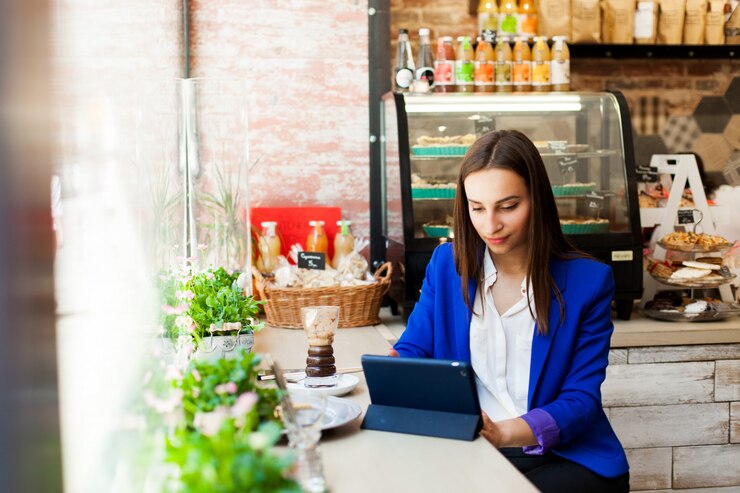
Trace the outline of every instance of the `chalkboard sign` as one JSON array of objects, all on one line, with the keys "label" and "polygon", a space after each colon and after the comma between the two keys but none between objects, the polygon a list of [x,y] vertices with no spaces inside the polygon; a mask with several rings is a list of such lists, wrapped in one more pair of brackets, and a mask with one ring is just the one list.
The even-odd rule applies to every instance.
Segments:
[{"label": "chalkboard sign", "polygon": [[599,211],[603,210],[605,197],[604,195],[596,191],[592,191],[585,195],[586,200],[587,202],[588,208],[593,209]]},{"label": "chalkboard sign", "polygon": [[678,210],[678,224],[694,224],[694,213],[693,209],[684,209],[682,210]]},{"label": "chalkboard sign", "polygon": [[562,175],[569,174],[573,173],[575,170],[575,166],[578,160],[575,156],[566,156],[558,159],[559,170]]},{"label": "chalkboard sign", "polygon": [[326,264],[326,255],[321,252],[307,252],[303,251],[298,253],[298,267],[307,269],[316,270],[325,270]]},{"label": "chalkboard sign", "polygon": [[658,174],[657,167],[645,166],[638,166],[637,171],[637,178],[639,182],[646,183],[654,183],[658,182]]}]

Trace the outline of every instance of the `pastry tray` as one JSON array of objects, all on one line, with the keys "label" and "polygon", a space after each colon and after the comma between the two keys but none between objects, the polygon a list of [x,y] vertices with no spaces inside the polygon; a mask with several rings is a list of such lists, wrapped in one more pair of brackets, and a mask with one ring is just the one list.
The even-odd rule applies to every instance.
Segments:
[{"label": "pastry tray", "polygon": [[445,238],[450,236],[451,228],[446,226],[428,225],[423,225],[423,230],[428,237],[435,238]]},{"label": "pastry tray", "polygon": [[469,146],[456,145],[442,146],[424,146],[414,145],[411,149],[412,155],[417,156],[463,156],[467,153]]},{"label": "pastry tray", "polygon": [[729,318],[740,315],[740,304],[735,303],[731,304],[722,303],[719,310],[712,310],[699,313],[685,313],[674,311],[666,311],[647,309],[643,310],[644,314],[649,317],[654,319],[667,321],[680,322],[706,322],[723,320]]},{"label": "pastry tray", "polygon": [[411,195],[412,199],[451,199],[455,198],[456,192],[456,186],[447,187],[423,188],[411,187]]},{"label": "pastry tray", "polygon": [[731,273],[729,276],[724,276],[721,278],[715,278],[703,280],[701,278],[695,279],[673,279],[666,277],[656,275],[651,272],[650,275],[661,283],[673,286],[679,286],[687,288],[695,288],[699,289],[708,288],[715,288],[727,283],[737,277],[736,275]]},{"label": "pastry tray", "polygon": [[594,234],[608,232],[609,222],[608,222],[586,224],[580,223],[560,224],[562,230],[564,234]]},{"label": "pastry tray", "polygon": [[732,245],[728,243],[723,245],[705,246],[692,244],[682,245],[677,245],[665,243],[660,239],[657,243],[659,246],[667,250],[680,251],[686,252],[701,253],[719,252],[727,249]]}]

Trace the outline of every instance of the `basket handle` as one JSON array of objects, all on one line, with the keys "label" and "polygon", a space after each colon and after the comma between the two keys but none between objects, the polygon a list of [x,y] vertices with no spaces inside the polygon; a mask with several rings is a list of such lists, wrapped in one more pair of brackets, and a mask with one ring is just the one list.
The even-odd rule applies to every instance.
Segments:
[{"label": "basket handle", "polygon": [[392,273],[392,262],[385,262],[377,269],[373,277],[379,282],[383,282],[390,281]]},{"label": "basket handle", "polygon": [[266,283],[265,279],[259,271],[254,266],[252,269],[252,274],[256,281],[255,283],[261,300],[267,301],[267,296],[266,298],[265,291]]}]

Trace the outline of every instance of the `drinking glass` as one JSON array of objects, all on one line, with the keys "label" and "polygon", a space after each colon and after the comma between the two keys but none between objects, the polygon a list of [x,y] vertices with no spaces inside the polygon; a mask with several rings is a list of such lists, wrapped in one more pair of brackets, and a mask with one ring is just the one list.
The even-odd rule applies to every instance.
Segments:
[{"label": "drinking glass", "polygon": [[339,319],[339,306],[312,306],[301,308],[301,320],[308,339],[309,344],[306,371],[305,387],[331,387],[337,385],[338,381],[332,344],[338,327]]},{"label": "drinking glass", "polygon": [[288,434],[289,446],[297,451],[296,478],[303,490],[309,493],[323,493],[327,489],[318,445],[321,435],[321,427],[327,403],[327,395],[322,392],[312,392],[305,390],[290,390],[289,395],[293,413],[283,412],[284,423]]}]

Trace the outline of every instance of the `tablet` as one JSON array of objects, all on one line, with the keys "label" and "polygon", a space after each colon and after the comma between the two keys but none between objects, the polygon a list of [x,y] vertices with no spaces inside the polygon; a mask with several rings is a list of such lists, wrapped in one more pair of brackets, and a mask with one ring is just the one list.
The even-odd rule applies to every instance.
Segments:
[{"label": "tablet", "polygon": [[363,429],[370,429],[466,440],[474,440],[481,426],[480,407],[477,394],[474,373],[469,363],[460,361],[363,355],[362,362],[371,402],[362,425]]}]

